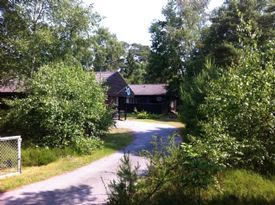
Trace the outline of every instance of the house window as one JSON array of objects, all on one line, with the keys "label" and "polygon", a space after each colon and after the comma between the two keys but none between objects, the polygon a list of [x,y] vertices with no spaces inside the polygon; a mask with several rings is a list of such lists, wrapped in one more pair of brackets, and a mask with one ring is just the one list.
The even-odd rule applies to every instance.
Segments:
[{"label": "house window", "polygon": [[129,104],[135,104],[135,98],[126,98],[126,103]]}]

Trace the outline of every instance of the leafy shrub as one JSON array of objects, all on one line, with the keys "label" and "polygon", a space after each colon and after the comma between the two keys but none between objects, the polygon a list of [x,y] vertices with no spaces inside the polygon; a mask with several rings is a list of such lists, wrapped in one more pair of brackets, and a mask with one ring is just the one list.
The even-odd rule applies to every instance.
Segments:
[{"label": "leafy shrub", "polygon": [[[148,159],[150,163],[148,166],[148,173],[144,176],[138,176],[136,169],[131,168],[127,160],[123,160],[118,175],[119,183],[113,183],[109,186],[111,189],[110,204],[120,204],[119,201],[126,201],[130,199],[129,204],[162,204],[163,200],[170,204],[166,197],[170,194],[174,196],[175,192],[179,197],[177,202],[185,200],[195,204],[200,202],[202,198],[202,194],[209,186],[217,184],[217,174],[225,168],[223,151],[212,146],[213,143],[208,143],[204,141],[193,139],[192,143],[188,144],[184,143],[180,146],[174,143],[174,139],[172,136],[169,146],[165,148],[158,144],[155,144],[155,149],[152,153],[148,152],[145,155]],[[136,176],[133,178],[129,176]]]},{"label": "leafy shrub", "polygon": [[160,114],[157,114],[149,113],[145,111],[141,111],[139,112],[135,109],[136,118],[139,119],[160,119],[160,118],[164,116]]},{"label": "leafy shrub", "polygon": [[150,117],[149,113],[148,113],[145,111],[141,111],[136,113],[137,119],[150,119]]},{"label": "leafy shrub", "polygon": [[7,129],[11,129],[22,135],[24,141],[28,140],[35,144],[40,146],[59,147],[63,147],[74,144],[75,146],[79,145],[83,146],[82,150],[88,150],[84,143],[78,143],[77,138],[82,138],[80,141],[85,139],[90,147],[92,143],[86,138],[99,137],[108,129],[112,122],[111,113],[107,108],[105,102],[106,97],[103,89],[96,81],[94,74],[90,72],[85,72],[82,68],[78,67],[66,66],[63,62],[42,67],[38,72],[34,74],[33,79],[25,86],[28,90],[28,97],[24,99],[18,99],[9,102],[12,108],[7,116],[4,120],[4,124]]},{"label": "leafy shrub", "polygon": [[180,108],[180,117],[182,121],[186,124],[185,133],[195,135],[201,134],[202,130],[199,122],[206,118],[205,114],[199,110],[200,105],[204,103],[205,98],[207,94],[206,93],[210,82],[214,79],[218,78],[220,74],[220,70],[216,67],[212,58],[207,58],[203,64],[203,68],[197,75],[193,76],[187,76],[189,75],[184,76],[184,80],[180,86],[180,97],[181,101]]},{"label": "leafy shrub", "polygon": [[217,134],[229,136],[239,144],[237,152],[240,159],[238,165],[239,166],[267,173],[274,173],[275,167],[275,151],[274,136],[275,124],[274,95],[275,97],[274,86],[275,88],[273,61],[266,61],[264,70],[259,64],[261,52],[256,49],[251,51],[246,51],[243,56],[243,60],[241,65],[238,69],[232,68],[219,79],[210,83],[206,99],[205,104],[201,106],[201,109],[206,115],[208,119],[202,122],[206,138]]},{"label": "leafy shrub", "polygon": [[136,187],[138,177],[137,173],[138,167],[132,168],[130,161],[129,155],[125,154],[121,160],[121,164],[120,164],[118,172],[117,171],[118,180],[113,180],[109,185],[108,201],[108,205],[131,205],[138,204],[135,200],[136,190],[137,192],[137,185]]},{"label": "leafy shrub", "polygon": [[265,178],[262,176],[253,172],[244,170],[227,170],[226,172],[222,173],[219,177],[222,192],[216,190],[215,187],[210,187],[206,190],[204,194],[204,198],[205,204],[214,205],[222,204],[225,205],[241,205],[245,204],[250,205],[269,205],[274,204],[275,200],[275,184],[269,179]]},{"label": "leafy shrub", "polygon": [[72,156],[81,154],[76,151],[74,147],[54,148],[42,147],[38,147],[33,146],[26,148],[22,148],[22,162],[23,166],[37,166],[46,165],[59,159],[63,157]]},{"label": "leafy shrub", "polygon": [[22,152],[22,165],[25,166],[39,166],[48,164],[58,159],[58,153],[54,150],[47,148],[29,148],[27,149],[23,149]]},{"label": "leafy shrub", "polygon": [[[150,164],[148,168],[148,172],[145,176],[138,175],[138,167],[134,168],[130,165],[129,156],[124,157],[121,161],[122,163],[117,174],[118,180],[112,182],[109,186],[110,191],[108,204],[113,205],[137,205],[141,204],[146,205],[164,205],[168,204],[173,205],[183,204],[190,205],[200,204],[207,205],[245,205],[272,205],[275,201],[275,185],[273,181],[253,172],[242,170],[232,170],[226,169],[221,172],[217,172],[222,166],[217,164],[212,167],[210,163],[217,162],[213,156],[214,150],[212,152],[212,157],[207,156],[206,148],[201,149],[202,152],[194,151],[196,146],[200,147],[205,145],[195,145],[192,149],[188,148],[184,148],[185,151],[179,151],[183,148],[170,146],[168,155],[160,152],[154,152],[149,158]],[[190,160],[186,160],[180,165],[182,158],[187,154]],[[212,160],[200,160],[203,158]]]},{"label": "leafy shrub", "polygon": [[79,137],[81,138],[76,138],[74,142],[74,150],[79,154],[85,154],[90,153],[96,149],[102,148],[103,146],[103,141],[99,138],[97,137],[87,138]]}]

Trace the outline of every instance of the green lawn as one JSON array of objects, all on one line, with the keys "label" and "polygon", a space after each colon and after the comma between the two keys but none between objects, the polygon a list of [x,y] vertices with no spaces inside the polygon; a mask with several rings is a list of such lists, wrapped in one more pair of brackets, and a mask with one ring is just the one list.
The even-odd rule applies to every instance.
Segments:
[{"label": "green lawn", "polygon": [[133,138],[132,134],[129,130],[125,129],[112,129],[110,133],[105,137],[103,139],[105,143],[104,148],[96,151],[89,155],[79,156],[70,156],[64,157],[56,161],[46,165],[42,166],[23,167],[23,173],[20,175],[0,180],[0,192],[2,192],[17,188],[21,186],[33,183],[39,181],[74,170],[75,169],[88,164],[103,157],[107,156],[122,148],[131,143]]},{"label": "green lawn", "polygon": [[218,204],[227,205],[271,205],[275,204],[275,181],[271,178],[266,177],[250,171],[242,170],[228,170],[223,173],[219,178],[221,183],[221,191],[217,191],[212,185],[204,194],[206,205],[220,205]]},{"label": "green lawn", "polygon": [[225,171],[219,175],[217,179],[218,179],[220,183],[219,186],[215,185],[211,185],[205,190],[201,190],[200,195],[200,201],[195,202],[194,198],[192,198],[192,193],[194,194],[194,192],[187,192],[189,191],[184,192],[184,188],[181,190],[173,184],[169,183],[165,186],[163,188],[160,192],[156,194],[151,204],[166,205],[275,205],[275,182],[273,178],[269,177],[263,176],[254,172],[245,170],[237,169],[231,169]]}]

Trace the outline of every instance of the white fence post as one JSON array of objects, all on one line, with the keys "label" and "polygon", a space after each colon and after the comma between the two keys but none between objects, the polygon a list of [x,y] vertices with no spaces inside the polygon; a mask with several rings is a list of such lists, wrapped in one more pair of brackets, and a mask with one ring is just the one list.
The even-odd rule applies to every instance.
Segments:
[{"label": "white fence post", "polygon": [[21,145],[22,139],[19,135],[18,142],[18,171],[21,175],[22,171],[22,167],[21,152]]}]

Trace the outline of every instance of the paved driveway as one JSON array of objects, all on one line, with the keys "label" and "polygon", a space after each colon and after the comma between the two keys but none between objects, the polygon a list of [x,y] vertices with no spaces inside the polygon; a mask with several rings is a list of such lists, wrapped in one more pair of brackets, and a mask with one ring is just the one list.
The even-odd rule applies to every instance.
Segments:
[{"label": "paved driveway", "polygon": [[163,139],[163,141],[167,141],[167,137],[177,130],[170,125],[148,123],[133,121],[117,121],[117,127],[125,127],[133,130],[135,138],[132,144],[131,144],[123,150],[117,152],[111,155],[96,161],[88,165],[65,174],[51,178],[47,180],[31,184],[12,191],[10,191],[0,195],[0,205],[67,205],[84,204],[82,205],[104,204],[107,198],[104,183],[107,184],[110,180],[115,179],[115,174],[121,158],[122,158],[124,152],[129,152],[131,161],[133,165],[139,164],[141,173],[146,170],[146,159],[139,156],[139,152],[144,149],[152,149],[152,136],[156,136]]}]

